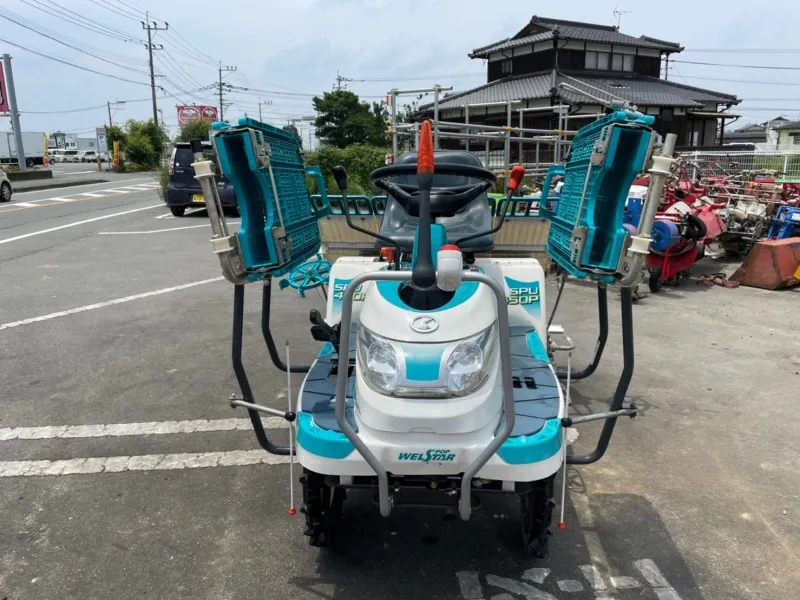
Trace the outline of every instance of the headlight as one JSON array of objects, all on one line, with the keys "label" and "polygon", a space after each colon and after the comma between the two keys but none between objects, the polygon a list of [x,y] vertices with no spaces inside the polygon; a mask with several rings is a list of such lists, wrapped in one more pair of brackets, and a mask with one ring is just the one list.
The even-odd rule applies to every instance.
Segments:
[{"label": "headlight", "polygon": [[463,341],[453,350],[447,362],[446,369],[446,384],[448,389],[453,395],[462,396],[469,394],[480,386],[488,376],[488,369],[491,364],[497,343],[496,327],[494,324],[479,334]]},{"label": "headlight", "polygon": [[364,327],[359,325],[358,340],[357,344],[359,357],[367,383],[375,390],[381,393],[390,394],[394,392],[400,379],[400,369],[398,357],[392,345],[385,339],[376,335]]}]

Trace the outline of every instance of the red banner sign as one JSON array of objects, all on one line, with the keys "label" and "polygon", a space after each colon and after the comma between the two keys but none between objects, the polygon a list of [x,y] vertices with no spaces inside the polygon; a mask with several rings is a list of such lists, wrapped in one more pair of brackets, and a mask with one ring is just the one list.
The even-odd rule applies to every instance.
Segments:
[{"label": "red banner sign", "polygon": [[5,84],[3,66],[0,62],[0,113],[6,113],[10,111],[8,103],[7,89]]},{"label": "red banner sign", "polygon": [[190,105],[178,105],[177,108],[178,121],[179,125],[183,125],[193,121],[203,119],[203,120],[218,121],[218,110],[216,106]]}]

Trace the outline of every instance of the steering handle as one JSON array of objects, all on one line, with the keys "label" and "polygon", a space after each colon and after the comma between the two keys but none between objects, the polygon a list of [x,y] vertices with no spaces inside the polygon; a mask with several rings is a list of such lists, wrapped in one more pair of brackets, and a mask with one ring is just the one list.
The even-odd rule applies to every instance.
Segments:
[{"label": "steering handle", "polygon": [[[456,175],[475,178],[490,182],[493,186],[497,182],[497,178],[495,174],[489,170],[474,166],[448,163],[435,164],[434,170],[434,174],[451,175]],[[370,181],[376,185],[378,180],[400,175],[415,175],[417,172],[417,164],[399,164],[397,165],[391,165],[375,169],[370,175]]]}]

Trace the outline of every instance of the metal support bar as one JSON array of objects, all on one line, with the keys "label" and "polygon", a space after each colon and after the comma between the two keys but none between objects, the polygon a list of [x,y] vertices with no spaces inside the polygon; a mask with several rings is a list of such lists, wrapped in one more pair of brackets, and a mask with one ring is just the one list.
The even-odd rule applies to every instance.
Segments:
[{"label": "metal support bar", "polygon": [[[512,131],[520,133],[527,133],[549,135],[554,135],[554,129],[519,128],[508,125]],[[469,129],[475,129],[489,131],[505,132],[508,127],[477,124],[473,123],[469,125]],[[463,123],[444,121],[439,121],[439,127],[446,129],[465,129],[467,124]],[[562,133],[569,135],[577,134],[577,131],[565,131]]]},{"label": "metal support bar", "polygon": [[[242,348],[244,301],[244,285],[234,285],[234,294],[233,326],[232,341],[232,361],[235,374],[245,402],[255,404],[251,388],[242,361]],[[274,455],[289,455],[290,451],[289,446],[277,446],[269,440],[265,431],[258,411],[247,407],[249,417],[259,443],[264,450]]]},{"label": "metal support bar", "polygon": [[608,411],[575,417],[567,417],[564,424],[567,426],[571,426],[594,421],[622,417],[626,416],[633,417],[638,413],[638,408],[634,407],[632,408],[625,408],[615,411]]},{"label": "metal support bar", "polygon": [[[342,301],[339,357],[335,404],[335,415],[340,429],[374,471],[378,477],[379,510],[384,517],[391,513],[391,501],[389,496],[387,471],[348,423],[345,416],[347,384],[347,374],[349,370],[349,343],[352,314],[353,296],[357,288],[367,281],[410,281],[411,271],[373,271],[356,276],[346,287]],[[462,274],[462,281],[474,281],[489,286],[495,294],[498,319],[501,375],[505,421],[504,428],[466,469],[461,481],[461,494],[459,500],[459,511],[462,520],[468,520],[471,513],[471,483],[474,476],[488,461],[511,435],[515,423],[510,342],[509,336],[505,334],[509,329],[508,311],[504,287],[493,278],[483,273],[467,271]]]},{"label": "metal support bar", "polygon": [[433,137],[434,135],[434,151],[439,150],[439,98],[440,88],[437,84],[434,87],[434,106],[433,110],[434,132]]},{"label": "metal support bar", "polygon": [[[606,285],[602,283],[598,283],[597,293],[598,299],[599,336],[596,342],[591,360],[587,367],[579,371],[573,371],[570,376],[572,380],[579,380],[587,378],[595,372],[600,362],[608,337],[608,312],[607,289]],[[566,368],[557,368],[556,373],[559,378],[566,378],[568,374]]]},{"label": "metal support bar", "polygon": [[258,404],[247,402],[234,396],[229,402],[232,407],[241,407],[257,411],[266,414],[282,418],[290,422],[295,420],[296,415],[293,413],[263,406]]},{"label": "metal support bar", "polygon": [[[465,109],[465,125],[469,126],[469,118],[470,106],[466,104]],[[470,139],[468,136],[465,140],[466,147],[466,151],[469,152],[470,150]],[[467,126],[467,134],[469,134],[470,130]],[[786,171],[786,169],[783,170]]]},{"label": "metal support bar", "polygon": [[390,92],[391,96],[391,117],[392,139],[392,158],[394,164],[397,158],[397,149],[398,145],[397,134],[397,95],[395,89]]},{"label": "metal support bar", "polygon": [[[272,277],[267,277],[264,281],[262,292],[262,307],[261,326],[262,334],[268,350],[271,359],[276,368],[283,372],[287,372],[287,365],[282,361],[273,339],[270,328],[271,298],[271,289]],[[290,369],[292,373],[307,373],[311,367],[310,365],[292,365]]]},{"label": "metal support bar", "polygon": [[[623,370],[610,404],[610,412],[615,412],[622,409],[625,398],[634,370],[634,346],[632,308],[632,288],[623,286],[620,290],[621,322],[622,326],[623,360]],[[602,430],[596,447],[590,454],[569,456],[567,460],[569,464],[579,464],[583,465],[595,463],[605,454],[615,427],[617,417],[610,417],[606,421]]]}]

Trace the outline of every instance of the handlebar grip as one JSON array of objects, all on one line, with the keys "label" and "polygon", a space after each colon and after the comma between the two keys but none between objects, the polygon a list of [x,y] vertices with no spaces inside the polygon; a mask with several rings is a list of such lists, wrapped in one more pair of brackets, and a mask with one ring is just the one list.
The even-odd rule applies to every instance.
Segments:
[{"label": "handlebar grip", "polygon": [[539,215],[550,218],[555,214],[546,208],[553,176],[565,175],[565,165],[558,165],[551,165],[549,168],[542,187],[539,203]]}]

